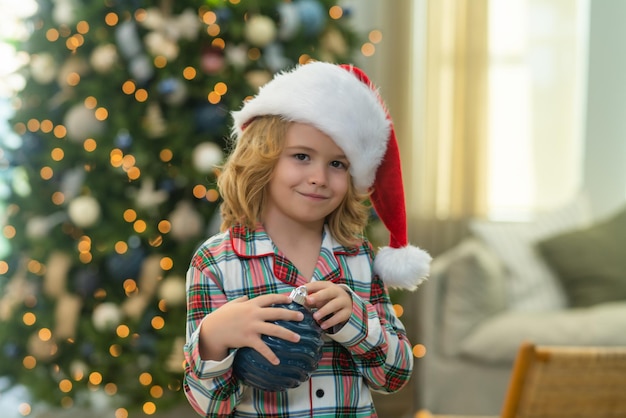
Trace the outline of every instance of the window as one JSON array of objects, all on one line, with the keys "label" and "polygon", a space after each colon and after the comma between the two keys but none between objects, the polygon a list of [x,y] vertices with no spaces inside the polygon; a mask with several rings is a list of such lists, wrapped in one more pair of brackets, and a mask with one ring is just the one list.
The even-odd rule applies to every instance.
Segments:
[{"label": "window", "polygon": [[546,210],[564,203],[578,192],[582,179],[582,156],[584,128],[588,0],[566,1],[542,0],[489,0],[489,160],[490,168],[488,201],[490,217],[494,219],[524,219],[535,211]]}]

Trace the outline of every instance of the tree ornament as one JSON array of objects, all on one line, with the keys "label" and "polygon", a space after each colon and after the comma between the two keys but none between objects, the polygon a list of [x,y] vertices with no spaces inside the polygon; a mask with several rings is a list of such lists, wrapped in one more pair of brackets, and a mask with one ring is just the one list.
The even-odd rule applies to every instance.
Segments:
[{"label": "tree ornament", "polygon": [[178,307],[184,305],[186,298],[186,289],[185,280],[182,276],[172,275],[165,278],[160,284],[158,292],[159,298],[165,301],[168,307]]},{"label": "tree ornament", "polygon": [[293,2],[282,2],[277,8],[279,16],[278,38],[282,41],[289,41],[297,34],[301,26],[300,15],[298,9]]},{"label": "tree ornament", "polygon": [[70,220],[77,226],[81,228],[86,228],[94,226],[100,219],[101,211],[98,201],[93,196],[79,196],[71,201],[68,207],[68,215]]},{"label": "tree ornament", "polygon": [[144,84],[152,78],[154,74],[154,68],[151,61],[147,55],[142,53],[142,54],[135,56],[130,60],[129,65],[129,71],[132,76],[136,79],[139,84]]},{"label": "tree ornament", "polygon": [[217,48],[210,47],[202,49],[201,56],[200,67],[204,73],[209,74],[216,74],[222,71],[225,63],[224,54],[222,50]]},{"label": "tree ornament", "polygon": [[114,143],[116,147],[121,149],[124,150],[129,149],[133,142],[133,138],[128,130],[129,129],[120,129],[117,134],[114,140]]},{"label": "tree ornament", "polygon": [[201,143],[194,148],[192,155],[194,168],[201,173],[210,173],[222,162],[224,157],[222,149],[216,143],[208,141]]},{"label": "tree ornament", "polygon": [[85,168],[81,166],[69,169],[63,172],[61,180],[60,189],[64,196],[67,201],[68,201],[76,197],[79,193],[84,183],[86,174]]},{"label": "tree ornament", "polygon": [[228,111],[223,105],[217,105],[208,103],[204,103],[197,106],[194,110],[194,121],[196,129],[200,132],[211,133],[218,131],[224,127],[227,121]]},{"label": "tree ornament", "polygon": [[76,22],[76,10],[77,6],[74,0],[55,0],[53,10],[52,16],[54,21],[59,25],[65,25],[69,26]]},{"label": "tree ornament", "polygon": [[67,254],[60,251],[54,251],[48,258],[46,264],[46,273],[44,277],[43,288],[45,294],[52,298],[58,298],[67,292],[67,288],[66,284],[67,280],[67,274],[72,264],[72,258]]},{"label": "tree ornament", "polygon": [[120,51],[125,58],[129,59],[142,53],[141,39],[138,34],[136,24],[131,20],[126,20],[118,25],[115,31],[115,36],[116,42]]},{"label": "tree ornament", "polygon": [[284,51],[282,45],[279,43],[271,43],[264,49],[263,59],[269,69],[273,72],[278,72],[288,67],[294,63],[284,55]]},{"label": "tree ornament", "polygon": [[119,307],[114,302],[105,302],[96,306],[93,311],[92,320],[95,329],[102,332],[114,330],[117,326],[121,324],[122,317],[122,313]]},{"label": "tree ornament", "polygon": [[75,293],[79,295],[84,298],[92,297],[94,293],[100,285],[101,279],[100,274],[98,269],[93,267],[84,267],[77,271],[73,278],[73,285]]},{"label": "tree ornament", "polygon": [[194,237],[196,237],[204,233],[203,229],[204,223],[202,216],[195,210],[191,202],[184,200],[178,203],[174,211],[170,215],[169,220],[171,224],[171,229],[169,235],[176,241],[184,242]]},{"label": "tree ornament", "polygon": [[173,373],[181,373],[184,369],[184,349],[185,339],[182,337],[176,337],[173,342],[172,347],[171,353],[166,360],[165,369]]},{"label": "tree ornament", "polygon": [[184,102],[187,97],[187,89],[186,85],[182,80],[173,77],[169,77],[159,82],[157,88],[160,94],[163,98],[165,103],[172,105],[180,105]]},{"label": "tree ornament", "polygon": [[295,4],[298,10],[302,28],[305,34],[310,37],[318,35],[322,30],[326,22],[326,13],[321,3],[315,0],[299,0],[295,2]]},{"label": "tree ornament", "polygon": [[197,12],[190,8],[186,8],[172,23],[172,26],[176,29],[180,37],[181,38],[189,41],[193,41],[197,39],[199,35],[201,26],[201,21],[198,16]]},{"label": "tree ornament", "polygon": [[57,64],[54,58],[51,54],[43,52],[41,53],[31,55],[30,60],[30,70],[32,78],[37,82],[44,85],[53,81],[57,75]]},{"label": "tree ornament", "polygon": [[145,116],[143,122],[143,126],[148,136],[152,138],[157,138],[162,137],[166,134],[167,130],[167,126],[163,113],[159,104],[155,102],[151,102],[147,107]]},{"label": "tree ornament", "polygon": [[267,71],[263,70],[251,70],[246,73],[245,76],[246,81],[253,89],[257,90],[271,80],[272,74]]},{"label": "tree ornament", "polygon": [[134,190],[134,196],[137,207],[141,209],[145,209],[149,210],[154,208],[168,200],[169,196],[168,191],[155,189],[155,182],[152,177],[148,177],[143,179],[139,190]]},{"label": "tree ornament", "polygon": [[275,323],[299,334],[301,338],[299,342],[293,343],[279,338],[262,335],[262,339],[277,356],[281,362],[277,365],[272,365],[254,349],[249,347],[238,348],[233,365],[234,375],[244,383],[263,391],[282,391],[296,387],[308,379],[317,368],[322,355],[323,342],[322,337],[322,330],[313,317],[311,310],[304,305],[307,294],[306,287],[302,286],[292,290],[290,297],[293,301],[289,304],[279,304],[274,306],[302,312],[304,316],[303,321],[275,321]]},{"label": "tree ornament", "polygon": [[82,305],[82,300],[78,295],[65,293],[57,300],[55,312],[55,325],[53,335],[57,341],[68,339],[75,339],[76,331]]},{"label": "tree ornament", "polygon": [[144,42],[149,53],[154,56],[164,56],[169,61],[175,60],[179,54],[179,47],[176,41],[166,36],[163,32],[157,31],[153,31],[144,36]]},{"label": "tree ornament", "polygon": [[248,61],[247,52],[248,54],[248,49],[245,45],[241,44],[235,45],[227,44],[225,51],[225,56],[227,61],[234,67],[238,69],[241,69],[245,67]]},{"label": "tree ornament", "polygon": [[121,282],[129,278],[136,279],[138,276],[143,262],[146,257],[146,252],[142,247],[134,248],[129,246],[129,248],[124,254],[113,253],[108,256],[106,262],[107,271],[113,278]]},{"label": "tree ornament", "polygon": [[263,47],[272,42],[276,38],[277,30],[274,21],[269,17],[262,15],[255,15],[250,17],[246,23],[244,29],[244,35],[247,41],[254,46]]},{"label": "tree ornament", "polygon": [[104,122],[99,121],[95,116],[94,111],[85,107],[83,103],[79,103],[69,109],[65,116],[64,124],[67,130],[67,138],[76,143],[81,143],[87,138],[100,135],[104,130],[105,126]]},{"label": "tree ornament", "polygon": [[106,43],[108,44],[98,45],[93,51],[90,58],[90,63],[96,72],[103,74],[108,74],[119,60],[118,53],[117,49],[115,45],[111,43]]},{"label": "tree ornament", "polygon": [[28,353],[35,357],[38,361],[47,361],[54,357],[57,352],[58,347],[52,338],[42,340],[38,333],[32,333],[28,339],[27,344],[27,349]]}]

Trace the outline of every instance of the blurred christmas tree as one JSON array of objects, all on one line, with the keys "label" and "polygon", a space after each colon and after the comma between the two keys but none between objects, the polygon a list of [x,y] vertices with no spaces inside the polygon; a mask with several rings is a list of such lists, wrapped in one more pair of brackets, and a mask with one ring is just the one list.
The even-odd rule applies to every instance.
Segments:
[{"label": "blurred christmas tree", "polygon": [[350,62],[358,40],[348,19],[349,11],[332,0],[177,0],[37,0],[38,10],[27,22],[30,36],[17,46],[26,64],[20,71],[26,81],[23,89],[13,98],[14,116],[10,122],[18,140],[2,146],[0,174],[10,192],[2,231],[11,246],[10,254],[0,260],[0,375],[29,388],[35,400],[68,408],[98,394],[110,400],[123,417],[129,405],[141,407],[147,413],[182,400],[182,349],[185,327],[185,272],[195,246],[218,229],[219,195],[215,188],[216,166],[223,161],[229,122],[228,114],[278,70],[313,59]]}]

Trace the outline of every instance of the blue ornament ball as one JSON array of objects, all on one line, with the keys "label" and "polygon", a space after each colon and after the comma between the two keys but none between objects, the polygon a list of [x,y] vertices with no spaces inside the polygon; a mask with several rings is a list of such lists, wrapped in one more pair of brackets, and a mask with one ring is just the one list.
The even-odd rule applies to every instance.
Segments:
[{"label": "blue ornament ball", "polygon": [[75,274],[74,279],[74,284],[75,292],[79,295],[85,298],[91,297],[100,285],[100,277],[98,269],[92,267],[88,267],[80,270]]},{"label": "blue ornament ball", "polygon": [[251,347],[238,348],[233,365],[234,375],[244,383],[259,390],[275,392],[297,387],[308,379],[317,368],[322,355],[323,342],[322,337],[322,330],[314,319],[310,310],[304,306],[304,299],[306,295],[306,288],[302,286],[294,290],[291,295],[293,301],[289,304],[275,306],[302,312],[304,316],[303,321],[275,321],[275,323],[299,334],[301,337],[299,343],[294,343],[278,338],[263,335],[262,339],[277,356],[281,362],[277,365],[273,365]]},{"label": "blue ornament ball", "polygon": [[197,130],[201,132],[214,132],[224,127],[227,122],[228,111],[222,105],[203,104],[195,108],[194,115],[194,120]]},{"label": "blue ornament ball", "polygon": [[113,278],[122,282],[129,278],[137,279],[143,262],[146,256],[145,250],[141,248],[130,248],[125,254],[118,254],[116,253],[109,256],[106,261],[107,270]]},{"label": "blue ornament ball", "polygon": [[324,8],[321,3],[315,0],[301,0],[296,2],[299,13],[301,25],[305,35],[310,36],[318,35],[322,30],[326,22],[326,13]]},{"label": "blue ornament ball", "polygon": [[120,129],[117,134],[114,140],[115,146],[123,150],[127,149],[131,146],[133,142],[133,138],[132,137],[127,129]]}]

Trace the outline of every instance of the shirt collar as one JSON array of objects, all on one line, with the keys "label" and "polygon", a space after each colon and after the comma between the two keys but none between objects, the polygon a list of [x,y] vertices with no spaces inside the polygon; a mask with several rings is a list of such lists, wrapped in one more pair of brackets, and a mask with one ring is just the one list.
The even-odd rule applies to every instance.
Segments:
[{"label": "shirt collar", "polygon": [[[246,258],[253,258],[270,256],[275,254],[273,243],[262,225],[258,223],[255,229],[251,229],[241,224],[238,224],[230,228],[230,233],[233,250],[238,256]],[[324,231],[322,243],[322,249],[330,250],[333,254],[338,255],[354,256],[358,254],[358,248],[354,247],[346,247],[338,243],[331,234],[327,225],[324,225]]]}]

